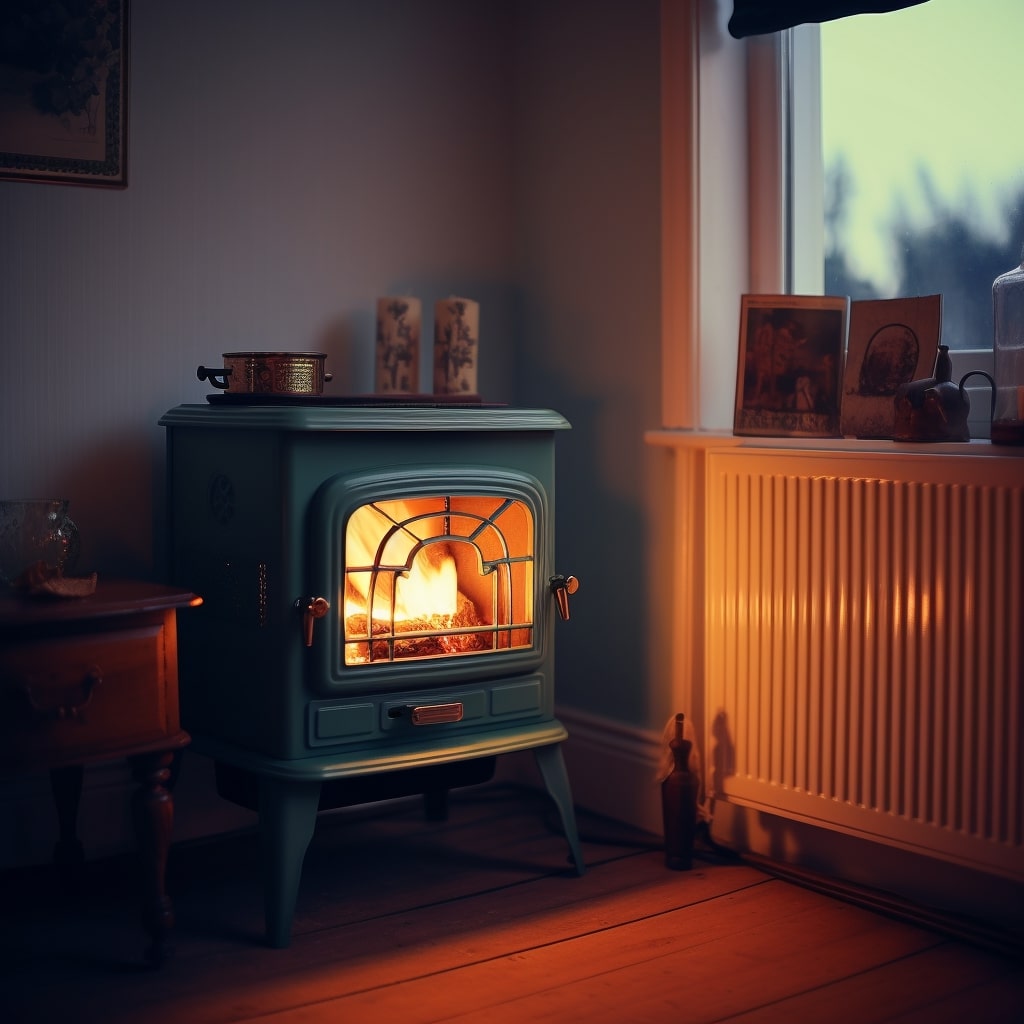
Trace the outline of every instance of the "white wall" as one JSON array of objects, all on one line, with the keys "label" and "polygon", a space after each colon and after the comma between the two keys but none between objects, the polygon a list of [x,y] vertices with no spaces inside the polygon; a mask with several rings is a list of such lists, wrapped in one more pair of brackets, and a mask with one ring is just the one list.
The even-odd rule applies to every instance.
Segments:
[{"label": "white wall", "polygon": [[[559,703],[642,732],[668,715],[666,573],[659,574],[659,537],[667,528],[658,454],[643,444],[643,430],[659,425],[658,1],[562,0],[217,0],[136,0],[132,3],[128,189],[121,191],[0,181],[0,494],[10,497],[67,496],[82,535],[81,571],[158,578],[162,569],[164,438],[157,419],[174,404],[204,401],[210,387],[196,379],[197,364],[217,365],[226,350],[325,350],[337,393],[370,391],[375,298],[400,291],[420,296],[428,312],[436,299],[457,292],[481,302],[481,391],[489,400],[556,407],[575,427],[559,438],[558,569],[578,575],[584,584],[557,636]],[[237,820],[209,799],[209,781],[201,762],[179,792],[176,837],[216,829]],[[0,842],[0,864],[49,856],[49,820],[32,829],[22,823]],[[0,784],[0,813],[40,806],[22,785]]]},{"label": "white wall", "polygon": [[662,612],[649,562],[652,523],[663,503],[668,474],[657,474],[657,455],[643,444],[643,430],[659,426],[661,374],[660,353],[659,4],[575,1],[555,4],[540,1],[520,6],[516,144],[518,197],[517,220],[523,301],[517,361],[519,397],[527,404],[554,405],[573,423],[573,433],[560,440],[557,546],[559,571],[576,573],[582,580],[569,623],[558,624],[558,701],[620,720],[644,723],[654,704],[657,717],[667,714],[667,680],[655,632]]}]

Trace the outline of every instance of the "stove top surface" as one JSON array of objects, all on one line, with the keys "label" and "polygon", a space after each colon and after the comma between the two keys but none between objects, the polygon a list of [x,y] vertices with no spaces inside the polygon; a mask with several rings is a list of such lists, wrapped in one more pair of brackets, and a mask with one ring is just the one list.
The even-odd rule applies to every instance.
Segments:
[{"label": "stove top surface", "polygon": [[210,395],[206,404],[183,404],[168,410],[159,421],[161,426],[298,431],[501,431],[519,430],[542,431],[571,429],[569,422],[554,410],[523,408],[480,402],[438,402],[435,396],[276,396],[274,400],[254,402],[249,395],[237,396],[248,400],[236,403],[234,396]]},{"label": "stove top surface", "polygon": [[498,408],[505,407],[505,403],[484,403],[480,395],[472,394],[378,394],[374,393],[347,395],[297,395],[274,393],[236,393],[223,392],[206,395],[207,401],[213,405],[294,405],[364,407],[404,407],[427,408],[444,407]]}]

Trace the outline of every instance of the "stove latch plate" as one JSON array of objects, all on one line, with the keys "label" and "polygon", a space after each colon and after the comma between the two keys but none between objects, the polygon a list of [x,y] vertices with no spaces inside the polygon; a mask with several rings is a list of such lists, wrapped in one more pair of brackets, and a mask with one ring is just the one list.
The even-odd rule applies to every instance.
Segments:
[{"label": "stove latch plate", "polygon": [[569,606],[569,596],[576,593],[579,588],[579,580],[574,576],[555,575],[549,578],[549,586],[555,597],[559,614],[562,620],[570,619]]}]

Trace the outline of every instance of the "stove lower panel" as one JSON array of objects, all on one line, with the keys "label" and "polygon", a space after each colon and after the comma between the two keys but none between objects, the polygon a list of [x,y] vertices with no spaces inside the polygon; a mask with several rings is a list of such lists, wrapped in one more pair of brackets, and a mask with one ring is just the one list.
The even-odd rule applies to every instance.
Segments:
[{"label": "stove lower panel", "polygon": [[[506,726],[512,722],[551,717],[545,706],[545,684],[543,675],[533,674],[525,677],[492,684],[488,686],[472,685],[437,691],[413,690],[382,695],[312,701],[307,705],[309,748],[337,747],[340,751],[344,744],[367,746],[379,743],[413,742],[427,735],[448,735]],[[418,725],[415,711],[435,709],[455,708],[459,719]]]}]

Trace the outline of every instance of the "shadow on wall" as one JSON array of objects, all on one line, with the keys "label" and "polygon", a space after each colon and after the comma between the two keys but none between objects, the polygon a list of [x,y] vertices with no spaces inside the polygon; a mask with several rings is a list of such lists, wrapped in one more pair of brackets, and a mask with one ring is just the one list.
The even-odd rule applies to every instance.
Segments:
[{"label": "shadow on wall", "polygon": [[162,434],[155,435],[148,422],[145,429],[132,433],[122,430],[111,433],[97,443],[88,445],[65,467],[56,471],[53,477],[62,481],[62,496],[70,501],[69,514],[79,528],[81,548],[77,565],[68,570],[69,575],[83,575],[95,571],[101,575],[139,579],[156,579],[160,569],[153,541],[163,521],[162,508],[164,455]]},{"label": "shadow on wall", "polygon": [[372,378],[372,350],[370,345],[356,345],[355,339],[373,336],[373,314],[368,308],[327,322],[318,332],[314,344],[315,350],[326,353],[325,373],[331,373],[332,379],[324,385],[324,394],[343,394],[354,393],[365,389],[354,384],[359,381]]},{"label": "shadow on wall", "polygon": [[[735,773],[735,748],[729,729],[728,719],[724,711],[718,711],[711,724],[711,749],[707,753],[707,762],[710,768],[708,809],[711,815],[713,825],[717,801],[717,794],[721,793],[726,779]],[[731,849],[745,850],[750,846],[745,827],[745,820],[741,817],[733,826],[726,843]]]},{"label": "shadow on wall", "polygon": [[[750,833],[750,820],[740,807],[737,813],[726,807],[724,832],[720,829],[714,836],[732,850],[747,852],[766,845],[766,856],[779,863],[799,863],[806,859],[801,842],[801,832],[786,819],[759,810],[754,817],[755,831],[768,838],[755,843]],[[728,718],[724,711],[719,711],[714,717],[711,728],[712,749],[709,754],[711,792],[710,809],[713,821],[718,801],[716,795],[722,792],[726,779],[736,774],[736,750],[734,740],[730,732]]]},{"label": "shadow on wall", "polygon": [[617,472],[633,472],[638,480],[642,474],[629,468],[602,466],[601,431],[607,429],[608,400],[575,392],[572,381],[546,372],[533,359],[517,361],[517,395],[523,404],[553,409],[568,420],[572,428],[556,438],[557,492],[555,526],[555,572],[579,577],[580,589],[570,602],[570,621],[556,621],[556,702],[624,722],[644,723],[652,712],[647,684],[651,663],[649,591],[646,579],[646,540],[642,493],[632,503],[623,500],[601,483]]}]

